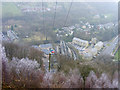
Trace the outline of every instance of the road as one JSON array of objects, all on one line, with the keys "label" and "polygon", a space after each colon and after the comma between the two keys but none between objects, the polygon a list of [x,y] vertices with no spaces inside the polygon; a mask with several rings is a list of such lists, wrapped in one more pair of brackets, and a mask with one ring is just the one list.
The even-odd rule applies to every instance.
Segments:
[{"label": "road", "polygon": [[115,48],[118,44],[118,36],[116,36],[112,41],[108,43],[110,45],[107,45],[106,43],[105,48],[101,53],[101,54],[106,55],[112,55],[112,53]]}]

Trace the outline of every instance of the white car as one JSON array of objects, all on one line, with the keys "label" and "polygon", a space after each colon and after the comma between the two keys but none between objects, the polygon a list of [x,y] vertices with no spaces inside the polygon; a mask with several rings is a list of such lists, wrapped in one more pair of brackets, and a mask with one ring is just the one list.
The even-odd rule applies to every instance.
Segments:
[{"label": "white car", "polygon": [[100,52],[97,53],[100,54]]},{"label": "white car", "polygon": [[93,58],[96,58],[96,56],[93,56]]}]

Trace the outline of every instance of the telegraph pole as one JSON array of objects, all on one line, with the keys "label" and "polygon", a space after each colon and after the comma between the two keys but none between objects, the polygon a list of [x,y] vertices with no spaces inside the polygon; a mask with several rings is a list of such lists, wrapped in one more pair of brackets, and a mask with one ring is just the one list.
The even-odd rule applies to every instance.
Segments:
[{"label": "telegraph pole", "polygon": [[51,57],[51,53],[49,53],[49,73],[50,71],[50,65]]},{"label": "telegraph pole", "polygon": [[51,62],[50,64],[51,59],[51,55],[55,55],[53,54],[55,53],[53,49],[51,49],[49,55],[49,73],[50,71],[51,65],[50,67]]}]

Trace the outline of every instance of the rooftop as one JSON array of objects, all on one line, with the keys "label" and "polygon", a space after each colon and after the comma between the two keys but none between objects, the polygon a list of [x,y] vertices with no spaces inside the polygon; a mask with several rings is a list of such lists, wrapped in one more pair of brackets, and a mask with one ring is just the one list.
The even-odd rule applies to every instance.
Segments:
[{"label": "rooftop", "polygon": [[77,40],[78,41],[87,43],[89,41],[84,40],[74,37],[73,40]]},{"label": "rooftop", "polygon": [[52,44],[42,44],[38,46],[41,48],[52,48]]},{"label": "rooftop", "polygon": [[50,52],[50,51],[46,49],[42,49],[43,52],[48,55]]},{"label": "rooftop", "polygon": [[102,46],[104,44],[102,43],[104,42],[100,41],[94,46]]}]

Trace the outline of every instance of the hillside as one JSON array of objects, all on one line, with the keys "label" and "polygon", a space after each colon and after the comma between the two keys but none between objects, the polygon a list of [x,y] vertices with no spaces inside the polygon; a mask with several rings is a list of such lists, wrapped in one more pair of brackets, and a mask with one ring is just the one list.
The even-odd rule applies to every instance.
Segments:
[{"label": "hillside", "polygon": [[5,17],[10,17],[21,16],[22,14],[21,10],[18,8],[17,7],[14,3],[2,3],[2,16]]},{"label": "hillside", "polygon": [[[12,25],[16,24],[18,27],[15,28],[16,34],[17,32],[19,37],[22,41],[29,42],[37,41],[39,42],[45,38],[45,30],[47,30],[46,35],[50,40],[54,41],[56,40],[56,36],[55,29],[59,29],[63,27],[65,23],[66,18],[70,5],[70,3],[65,3],[67,2],[62,3],[58,2],[56,11],[56,15],[54,29],[53,26],[53,21],[55,9],[54,10],[55,4],[56,3],[44,3],[44,7],[47,9],[50,9],[50,11],[46,11],[44,14],[45,19],[44,19],[43,18],[43,14],[41,10],[42,4],[40,3],[31,3],[25,2],[23,3],[3,3],[3,31],[7,30],[8,29],[4,26],[7,25]],[[117,21],[117,9],[116,4],[118,3],[78,3],[74,2],[72,5],[70,12],[68,16],[68,19],[65,26],[71,26],[76,24],[80,24],[81,21],[85,22],[84,23],[88,22],[91,24],[104,24]],[[98,39],[102,40],[101,37],[101,33],[100,35],[96,35],[99,36],[100,36],[100,38],[98,37]],[[46,28],[43,28],[43,20],[45,21],[44,26]],[[100,17],[96,19],[93,18],[96,16]],[[81,39],[82,37],[83,39],[82,35],[79,35]],[[109,36],[111,36],[110,32],[109,31]],[[29,36],[27,39],[24,37]],[[105,15],[108,18],[104,18]],[[108,39],[111,39],[111,37],[108,37]],[[79,34],[78,31],[77,34]],[[26,10],[27,12],[24,11]],[[91,35],[93,36],[92,33]],[[41,37],[38,36],[40,35]],[[112,5],[112,9],[111,7]],[[32,19],[32,23],[31,21]],[[89,39],[91,39],[90,37]],[[18,6],[20,7],[17,7]]]}]

